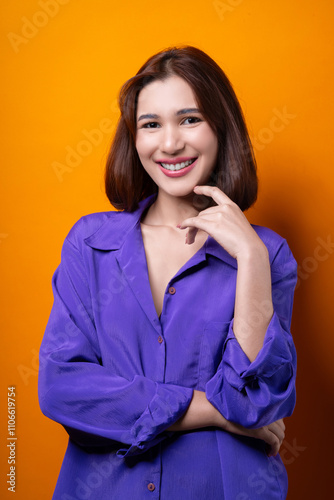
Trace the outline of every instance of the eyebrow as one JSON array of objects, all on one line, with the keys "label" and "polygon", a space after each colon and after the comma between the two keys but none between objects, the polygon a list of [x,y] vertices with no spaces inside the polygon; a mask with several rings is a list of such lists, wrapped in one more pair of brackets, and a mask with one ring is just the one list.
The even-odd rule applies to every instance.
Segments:
[{"label": "eyebrow", "polygon": [[[197,108],[186,108],[179,110],[176,112],[176,116],[178,116],[186,114],[196,113],[200,113],[200,110]],[[144,114],[139,116],[137,121],[139,122],[140,120],[149,119],[158,119],[159,117],[159,115],[153,114]]]}]

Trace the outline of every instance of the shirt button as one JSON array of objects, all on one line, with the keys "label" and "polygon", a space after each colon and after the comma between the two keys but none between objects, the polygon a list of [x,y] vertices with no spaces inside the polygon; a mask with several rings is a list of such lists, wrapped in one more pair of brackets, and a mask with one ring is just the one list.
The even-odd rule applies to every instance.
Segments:
[{"label": "shirt button", "polygon": [[160,335],[158,338],[158,342],[161,344],[163,341],[163,339]]},{"label": "shirt button", "polygon": [[147,485],[149,491],[154,491],[155,489],[155,485],[153,483],[149,483],[148,486]]},{"label": "shirt button", "polygon": [[168,291],[171,295],[175,294],[176,291],[174,287],[169,287]]}]

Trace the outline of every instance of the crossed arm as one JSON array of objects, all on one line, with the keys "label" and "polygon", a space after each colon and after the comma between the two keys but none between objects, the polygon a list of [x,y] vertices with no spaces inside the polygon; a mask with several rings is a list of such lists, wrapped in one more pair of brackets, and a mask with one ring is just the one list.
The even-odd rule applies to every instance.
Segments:
[{"label": "crossed arm", "polygon": [[285,436],[285,427],[283,418],[267,426],[262,427],[258,429],[249,429],[225,419],[219,411],[208,401],[204,392],[200,391],[194,390],[193,397],[187,410],[181,418],[166,430],[173,431],[183,431],[211,426],[218,427],[228,432],[245,436],[261,439],[267,443],[269,456],[277,454]]},{"label": "crossed arm", "polygon": [[[131,446],[116,453],[130,455],[141,453],[165,438],[164,430],[180,431],[190,429],[216,426],[229,432],[261,439],[268,443],[272,454],[277,452],[284,436],[284,425],[281,418],[290,415],[294,407],[295,352],[289,329],[294,281],[296,277],[295,263],[286,244],[278,249],[279,257],[276,261],[273,285],[273,295],[275,310],[266,334],[264,330],[271,316],[267,293],[268,277],[266,268],[261,277],[254,263],[261,262],[262,246],[258,254],[252,251],[237,255],[238,264],[244,258],[237,280],[237,300],[234,320],[227,335],[223,359],[214,376],[206,383],[206,393],[175,385],[159,383],[139,375],[130,380],[121,377],[100,363],[100,348],[91,312],[92,307],[84,260],[75,240],[81,239],[79,222],[64,243],[61,264],[53,276],[54,303],[40,351],[39,397],[42,410],[48,417],[62,424],[76,442],[82,445],[96,446],[115,441]],[[250,322],[240,328],[244,320],[248,320],[245,307],[252,311],[252,304],[248,300],[247,294],[266,304],[266,310],[261,319],[263,328]],[[223,217],[231,217],[236,208],[232,206],[223,208]],[[183,221],[185,227],[195,228],[195,224]],[[257,352],[266,337],[264,348]]]},{"label": "crossed arm", "polygon": [[[271,276],[268,252],[265,246],[249,223],[239,207],[234,203],[218,188],[210,186],[195,186],[195,193],[212,197],[218,205],[202,211],[196,216],[185,220],[179,225],[180,229],[188,228],[186,243],[194,243],[198,229],[206,231],[236,259],[238,266],[233,330],[237,340],[250,361],[254,361],[263,344],[264,337],[273,314],[273,307],[271,293]],[[233,433],[263,439],[269,446],[269,454],[277,454],[284,438],[285,425],[282,419],[258,429],[248,429],[225,419],[219,411],[208,401],[204,392],[195,391],[192,400],[186,412],[169,430],[179,431],[209,426],[216,426]]]}]

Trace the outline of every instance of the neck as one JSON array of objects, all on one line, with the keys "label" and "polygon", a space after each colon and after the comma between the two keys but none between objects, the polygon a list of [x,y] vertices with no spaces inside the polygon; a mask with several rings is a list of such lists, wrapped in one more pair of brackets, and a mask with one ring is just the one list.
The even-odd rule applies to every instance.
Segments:
[{"label": "neck", "polygon": [[176,225],[180,223],[186,218],[195,216],[201,211],[195,208],[194,203],[196,196],[194,192],[185,197],[178,197],[169,195],[163,191],[159,191],[155,202],[150,207],[144,219],[144,223],[148,225],[160,225],[176,227]]}]

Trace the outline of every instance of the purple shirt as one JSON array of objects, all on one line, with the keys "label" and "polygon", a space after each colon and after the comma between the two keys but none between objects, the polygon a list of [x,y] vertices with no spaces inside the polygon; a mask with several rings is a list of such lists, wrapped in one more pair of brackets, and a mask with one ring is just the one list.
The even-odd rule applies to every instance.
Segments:
[{"label": "purple shirt", "polygon": [[[210,235],[201,248],[171,279],[165,291],[161,318],[157,316],[150,288],[140,222],[143,213],[156,198],[152,194],[133,212],[103,212],[84,216],[73,226],[63,244],[61,262],[52,279],[54,302],[40,351],[39,398],[43,414],[65,426],[70,438],[54,494],[53,500],[106,499],[216,500],[285,499],[287,490],[287,475],[280,457],[267,457],[264,441],[234,435],[214,427],[182,432],[165,431],[169,426],[181,417],[190,403],[194,389],[205,391],[208,399],[226,418],[247,427],[259,427],[291,414],[295,404],[296,353],[290,331],[294,287],[296,283],[296,263],[285,240],[266,227],[252,226],[268,248],[271,266],[274,313],[266,333],[263,347],[254,361],[250,363],[233,334],[233,321],[237,268],[237,262]],[[254,314],[261,314],[261,305],[254,304]]]}]

